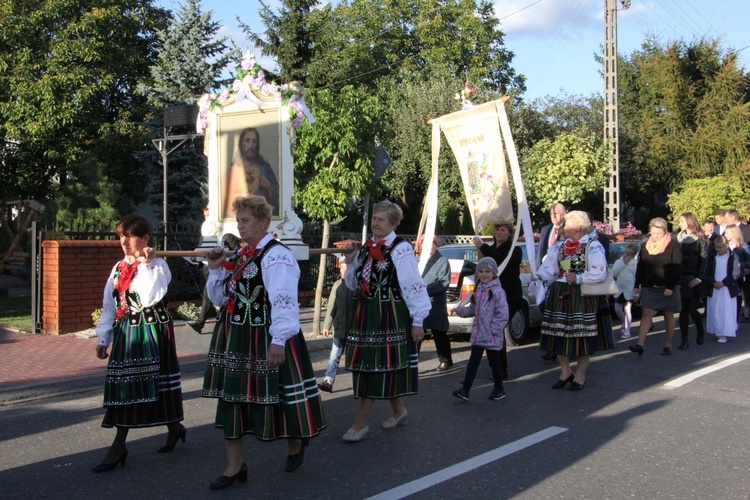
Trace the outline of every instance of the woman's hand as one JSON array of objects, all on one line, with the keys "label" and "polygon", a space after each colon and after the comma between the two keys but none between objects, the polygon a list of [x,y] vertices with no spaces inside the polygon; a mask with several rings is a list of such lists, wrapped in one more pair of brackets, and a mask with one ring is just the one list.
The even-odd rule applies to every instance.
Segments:
[{"label": "woman's hand", "polygon": [[153,261],[156,257],[156,253],[153,248],[149,247],[145,247],[143,248],[143,252],[144,262],[147,264],[152,263]]},{"label": "woman's hand", "polygon": [[97,345],[96,348],[96,353],[98,358],[101,359],[106,359],[108,356],[107,349],[108,351],[108,346],[101,345]]},{"label": "woman's hand", "polygon": [[421,342],[424,338],[424,327],[420,326],[413,325],[411,329],[412,338],[414,342]]},{"label": "woman's hand", "polygon": [[473,242],[476,248],[479,249],[484,245],[484,241],[480,236],[476,235],[475,235],[473,239]]},{"label": "woman's hand", "polygon": [[673,295],[673,290],[669,289],[670,288],[665,288],[664,292],[664,296],[667,297],[669,297]]},{"label": "woman's hand", "polygon": [[724,283],[720,281],[715,281],[713,287],[714,285],[714,289],[719,289],[723,287],[724,285]]},{"label": "woman's hand", "polygon": [[285,347],[274,344],[270,344],[267,355],[267,361],[270,368],[276,368],[280,366],[284,363],[285,359]]},{"label": "woman's hand", "polygon": [[208,252],[206,258],[208,262],[209,269],[218,269],[225,258],[225,254],[223,248],[219,247],[215,247]]},{"label": "woman's hand", "polygon": [[575,283],[576,279],[576,273],[571,271],[566,271],[564,275],[567,283],[571,284]]},{"label": "woman's hand", "polygon": [[361,247],[361,243],[353,242],[354,243],[349,243],[344,247],[344,251],[345,259],[347,264],[352,264],[354,261],[357,253]]},{"label": "woman's hand", "polygon": [[688,284],[689,288],[693,288],[697,286],[701,283],[701,280],[697,278],[695,278]]}]

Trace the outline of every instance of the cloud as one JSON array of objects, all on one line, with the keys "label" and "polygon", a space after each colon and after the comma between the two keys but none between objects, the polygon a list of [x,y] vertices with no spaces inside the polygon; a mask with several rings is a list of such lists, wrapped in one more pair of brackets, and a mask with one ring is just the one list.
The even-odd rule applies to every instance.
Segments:
[{"label": "cloud", "polygon": [[501,0],[495,0],[495,8],[496,16],[500,19],[502,31],[509,35],[530,36],[558,34],[570,38],[578,38],[581,31],[598,30],[603,29],[603,2],[599,0],[516,0],[507,1]]}]

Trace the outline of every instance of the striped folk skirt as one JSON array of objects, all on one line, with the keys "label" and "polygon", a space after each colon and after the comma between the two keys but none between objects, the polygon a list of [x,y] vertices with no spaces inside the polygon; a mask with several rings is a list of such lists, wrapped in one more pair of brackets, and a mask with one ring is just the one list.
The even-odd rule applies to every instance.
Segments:
[{"label": "striped folk skirt", "polygon": [[346,352],[346,369],[353,372],[353,390],[355,398],[390,399],[418,393],[418,355],[416,343],[411,339],[411,319],[404,301],[381,301],[376,298],[360,297],[356,305],[353,323],[347,335]]},{"label": "striped folk skirt", "polygon": [[554,281],[550,286],[545,303],[545,310],[541,330],[540,349],[564,356],[589,356],[599,350],[605,350],[613,348],[615,344],[611,328],[605,324],[608,319],[603,317],[599,314],[601,309],[608,310],[602,307],[602,302],[606,298],[595,296],[581,296],[581,286]]},{"label": "striped folk skirt", "polygon": [[203,397],[219,398],[214,427],[223,428],[225,439],[237,439],[246,434],[253,434],[260,440],[269,441],[281,438],[297,439],[317,436],[326,425],[321,399],[304,337],[301,332],[287,340],[285,347],[285,362],[278,368],[269,368],[267,364],[267,351],[271,339],[267,327],[231,324],[226,328],[226,313],[215,329],[209,350],[202,392]]},{"label": "striped folk skirt", "polygon": [[112,346],[105,379],[104,406],[107,410],[102,423],[103,427],[125,427],[132,428],[158,426],[183,420],[183,411],[179,364],[177,358],[173,326],[172,322],[148,324],[142,321],[136,325],[131,325],[126,316],[115,325]]}]

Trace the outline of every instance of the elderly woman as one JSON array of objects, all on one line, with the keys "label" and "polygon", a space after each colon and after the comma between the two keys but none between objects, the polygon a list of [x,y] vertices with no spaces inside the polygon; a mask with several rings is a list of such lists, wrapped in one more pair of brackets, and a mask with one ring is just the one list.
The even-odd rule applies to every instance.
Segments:
[{"label": "elderly woman", "polygon": [[[520,277],[520,267],[522,260],[522,251],[520,247],[514,246],[512,236],[515,230],[513,220],[504,220],[494,224],[492,245],[486,244],[480,236],[474,236],[474,243],[482,256],[493,258],[499,267],[510,253],[510,257],[507,264],[499,276],[500,283],[506,295],[510,320],[521,309],[523,302],[522,283]],[[500,354],[500,360],[504,379],[508,377],[507,349],[504,341]]]},{"label": "elderly woman", "polygon": [[705,278],[705,268],[708,254],[709,240],[700,227],[696,216],[690,212],[683,212],[679,218],[680,231],[673,236],[680,245],[682,257],[682,270],[680,284],[681,306],[681,313],[679,317],[679,324],[681,336],[681,342],[678,349],[684,350],[689,348],[689,322],[691,318],[697,329],[696,343],[700,345],[704,343],[704,327],[700,312],[698,310],[705,287],[701,285]]},{"label": "elderly woman", "polygon": [[387,200],[374,204],[371,222],[372,238],[362,247],[350,244],[346,256],[348,266],[345,277],[346,285],[356,293],[357,304],[355,308],[354,320],[347,337],[346,368],[353,372],[353,393],[360,401],[358,413],[351,427],[343,436],[344,442],[357,442],[366,438],[369,432],[368,419],[375,399],[389,399],[394,414],[382,423],[381,428],[392,429],[403,424],[408,413],[400,397],[418,393],[418,354],[417,345],[424,337],[423,323],[431,308],[431,303],[418,268],[412,245],[394,232],[403,217],[401,208]]},{"label": "elderly woman", "polygon": [[[600,296],[581,296],[581,284],[601,283],[606,277],[608,266],[604,249],[595,236],[589,235],[590,220],[587,214],[581,211],[571,211],[565,215],[564,230],[565,240],[556,242],[544,258],[537,276],[548,288],[544,317],[541,329],[540,349],[556,353],[561,367],[559,380],[553,385],[552,389],[560,389],[570,382],[570,391],[579,391],[583,389],[586,379],[586,370],[592,354],[597,350],[611,349],[614,344],[614,339],[598,328],[597,315]],[[570,365],[570,356],[577,356],[577,370],[573,375]]]},{"label": "elderly woman", "polygon": [[630,351],[636,353],[639,357],[643,356],[645,339],[652,325],[653,318],[658,311],[663,311],[666,334],[664,346],[660,355],[671,355],[671,348],[675,327],[674,313],[681,310],[680,282],[682,275],[682,256],[680,243],[669,233],[666,220],[662,218],[654,218],[649,222],[650,234],[649,238],[641,248],[636,273],[634,295],[642,306],[642,314],[637,345],[629,347]]},{"label": "elderly woman", "polygon": [[[151,224],[139,215],[126,215],[116,228],[124,255],[123,259],[114,266],[105,286],[102,315],[96,330],[99,340],[96,350],[99,359],[109,359],[105,382],[104,405],[107,410],[101,426],[117,428],[117,434],[104,460],[92,470],[98,473],[114,469],[118,463],[124,464],[128,454],[125,444],[129,429],[166,425],[169,431],[166,443],[158,452],[172,452],[177,441],[186,439],[186,428],[181,424],[183,413],[180,371],[176,351],[173,324],[164,302],[171,276],[170,270],[164,260],[156,257],[154,250],[147,245],[151,234]],[[106,353],[111,344],[111,354]]]},{"label": "elderly woman", "polygon": [[209,265],[208,296],[214,304],[221,306],[220,317],[210,344],[202,392],[203,397],[218,398],[215,427],[223,429],[228,461],[224,474],[209,485],[212,490],[227,488],[236,480],[246,482],[248,469],[243,461],[243,434],[254,434],[258,440],[270,441],[282,438],[288,440],[288,453],[286,471],[293,471],[302,464],[308,439],[317,435],[325,426],[325,420],[312,366],[300,325],[297,294],[300,271],[292,252],[268,233],[272,208],[262,196],[237,197],[233,204],[239,233],[244,245],[225,259],[221,248],[213,249],[208,256]]}]

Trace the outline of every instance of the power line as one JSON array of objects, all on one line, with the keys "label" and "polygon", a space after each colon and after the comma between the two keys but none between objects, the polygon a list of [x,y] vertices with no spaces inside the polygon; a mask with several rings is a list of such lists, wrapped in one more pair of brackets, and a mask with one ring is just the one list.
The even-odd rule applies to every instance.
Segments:
[{"label": "power line", "polygon": [[529,8],[534,5],[541,2],[543,0],[536,0],[536,1],[514,12],[513,12],[502,18],[498,19],[498,21],[501,21],[510,17],[524,10]]}]

